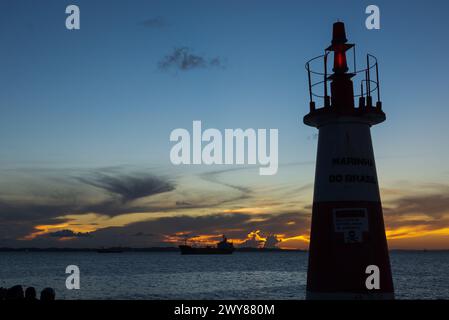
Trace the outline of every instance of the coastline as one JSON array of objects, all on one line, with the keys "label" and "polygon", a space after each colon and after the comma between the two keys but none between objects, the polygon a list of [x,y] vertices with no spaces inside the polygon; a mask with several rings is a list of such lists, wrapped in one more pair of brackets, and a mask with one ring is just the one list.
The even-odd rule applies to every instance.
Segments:
[{"label": "coastline", "polygon": [[[27,247],[22,248],[18,248],[0,247],[0,252],[96,252],[105,248],[58,248],[54,247],[44,248]],[[122,247],[112,247],[106,249],[118,249],[123,252],[178,252],[180,251],[178,247],[148,247],[144,248]],[[255,252],[259,253],[278,252],[308,252],[308,250],[300,249],[293,249],[271,248],[236,248],[234,252]],[[424,253],[429,252],[449,252],[449,249],[390,249],[389,252],[412,252],[416,253],[420,252]]]}]

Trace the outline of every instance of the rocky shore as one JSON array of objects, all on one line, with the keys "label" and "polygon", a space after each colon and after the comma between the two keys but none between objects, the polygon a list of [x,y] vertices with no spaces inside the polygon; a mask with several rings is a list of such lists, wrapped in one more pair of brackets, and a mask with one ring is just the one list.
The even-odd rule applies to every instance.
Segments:
[{"label": "rocky shore", "polygon": [[10,288],[6,288],[0,287],[0,301],[8,300],[19,301],[17,300],[36,301],[51,301],[55,300],[55,289],[47,287],[43,289],[40,293],[39,300],[37,297],[37,293],[35,287],[27,287],[25,291],[21,285],[16,285]]}]

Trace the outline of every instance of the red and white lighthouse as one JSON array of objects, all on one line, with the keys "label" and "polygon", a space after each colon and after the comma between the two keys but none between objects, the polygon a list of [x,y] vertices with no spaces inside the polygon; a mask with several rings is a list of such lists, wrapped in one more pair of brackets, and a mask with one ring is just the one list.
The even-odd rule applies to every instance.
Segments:
[{"label": "red and white lighthouse", "polygon": [[[372,126],[384,121],[385,117],[380,100],[377,59],[373,56],[367,55],[367,68],[360,70],[356,70],[354,45],[347,43],[344,24],[340,21],[333,24],[333,37],[331,45],[325,50],[325,54],[309,61],[306,65],[309,77],[310,111],[304,118],[304,124],[318,128],[319,132],[314,191],[307,285],[307,299],[394,299],[394,292],[380,196],[370,130]],[[379,269],[379,288],[370,288],[366,285],[367,267],[374,265]],[[353,72],[349,72],[346,54],[351,49],[354,55]],[[323,59],[324,72],[312,71],[311,65]],[[333,73],[328,76],[327,59],[333,53]],[[354,82],[360,75],[360,95],[354,95]],[[323,98],[323,107],[319,108],[315,106],[314,97]],[[323,86],[323,95],[316,94],[317,85]],[[377,97],[377,103],[373,105],[373,92]],[[321,79],[315,84],[312,79],[317,76]],[[353,100],[359,97],[357,107]],[[330,83],[330,97],[328,93],[328,83]]]}]

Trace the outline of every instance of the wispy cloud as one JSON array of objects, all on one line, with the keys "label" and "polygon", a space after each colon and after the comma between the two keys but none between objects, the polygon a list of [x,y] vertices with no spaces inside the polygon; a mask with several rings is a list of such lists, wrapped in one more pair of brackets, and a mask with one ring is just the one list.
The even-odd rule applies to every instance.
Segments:
[{"label": "wispy cloud", "polygon": [[414,187],[420,191],[414,192],[407,190],[394,190],[387,191],[395,197],[385,202],[383,211],[385,216],[387,231],[387,236],[389,240],[408,239],[432,236],[449,236],[449,185],[428,183]]},{"label": "wispy cloud", "polygon": [[[186,235],[207,241],[214,241],[223,233],[235,240],[247,239],[247,234],[258,229],[264,236],[277,235],[286,242],[295,243],[302,246],[307,242],[310,223],[311,208],[302,201],[298,201],[298,195],[311,192],[312,185],[277,184],[266,187],[241,184],[240,171],[246,168],[234,168],[207,172],[195,175],[198,185],[192,177],[170,178],[154,174],[149,170],[119,167],[54,173],[51,180],[42,175],[30,185],[25,178],[20,184],[28,186],[26,190],[20,189],[16,195],[13,191],[0,195],[0,241],[4,245],[14,243],[15,239],[31,240],[27,245],[50,246],[64,240],[64,245],[79,246],[96,246],[116,244],[116,239],[120,239],[120,245],[150,246],[179,241]],[[449,234],[449,185],[428,185],[413,186],[411,190],[389,189],[384,206],[387,234],[390,240],[399,241],[426,236],[443,237]]]},{"label": "wispy cloud", "polygon": [[[94,213],[106,216],[114,216],[134,212],[150,212],[159,210],[159,208],[153,208],[149,205],[135,204],[138,200],[169,192],[175,189],[175,184],[168,179],[143,171],[131,173],[123,173],[120,169],[108,170],[101,169],[80,173],[73,177],[65,175],[60,172],[56,173],[57,179],[49,173],[51,178],[39,177],[47,182],[42,182],[36,193],[33,188],[25,194],[16,194],[12,197],[0,196],[0,232],[3,238],[22,238],[32,234],[46,234],[52,231],[51,226],[56,226],[60,230],[68,226],[59,218],[70,215],[80,215]],[[29,171],[29,175],[34,175]],[[51,185],[47,184],[51,180]]]},{"label": "wispy cloud", "polygon": [[165,71],[172,69],[177,70],[183,71],[187,71],[195,69],[211,67],[223,67],[223,63],[219,57],[208,58],[192,52],[192,49],[185,47],[175,47],[172,52],[164,57],[158,64],[159,69]]},{"label": "wispy cloud", "polygon": [[92,176],[84,177],[80,177],[79,180],[87,184],[104,190],[120,197],[124,203],[130,201],[140,198],[171,191],[175,188],[171,182],[158,177],[144,174],[136,175],[122,175],[118,176],[101,173],[97,173]]}]

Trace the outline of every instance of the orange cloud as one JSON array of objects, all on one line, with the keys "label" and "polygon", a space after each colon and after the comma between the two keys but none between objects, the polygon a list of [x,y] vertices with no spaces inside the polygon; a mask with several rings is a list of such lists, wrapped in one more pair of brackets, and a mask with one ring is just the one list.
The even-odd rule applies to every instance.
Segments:
[{"label": "orange cloud", "polygon": [[257,214],[261,214],[269,212],[271,208],[259,207],[249,207],[251,208],[247,208],[229,209],[223,210],[224,213],[242,213]]},{"label": "orange cloud", "polygon": [[[68,223],[61,223],[63,224],[47,225],[38,225],[34,227],[36,231],[24,237],[19,239],[20,240],[32,240],[39,236],[45,235],[53,232],[65,230],[66,229],[70,226],[70,230],[74,232],[82,232],[82,233],[95,231],[96,229],[90,226],[80,225],[76,226],[72,226]],[[69,240],[73,237],[65,237],[58,239],[61,240]]]},{"label": "orange cloud", "polygon": [[66,223],[62,223],[64,224],[50,225],[38,225],[34,227],[36,231],[20,239],[21,240],[30,240],[34,239],[39,236],[42,235],[46,234],[50,232],[64,230],[62,229],[67,228],[68,224]]},{"label": "orange cloud", "polygon": [[416,237],[431,236],[449,236],[449,227],[440,228],[436,229],[428,229],[427,226],[405,226],[394,229],[390,229],[386,231],[387,238],[390,240],[397,239],[412,238]]}]

